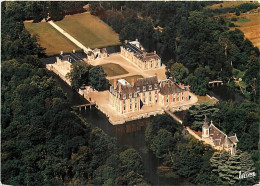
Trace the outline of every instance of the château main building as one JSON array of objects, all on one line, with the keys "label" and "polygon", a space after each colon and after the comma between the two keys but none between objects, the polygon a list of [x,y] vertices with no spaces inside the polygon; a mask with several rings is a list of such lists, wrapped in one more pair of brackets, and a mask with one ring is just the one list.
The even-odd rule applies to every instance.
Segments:
[{"label": "ch\u00e2teau main building", "polygon": [[173,105],[182,102],[186,102],[190,100],[189,94],[189,90],[187,86],[182,88],[171,78],[158,82],[157,76],[153,76],[145,78],[139,78],[134,83],[134,79],[131,80],[131,84],[124,79],[114,80],[113,86],[110,86],[109,102],[114,108],[118,113],[123,114],[130,112],[139,111],[143,105],[155,105],[162,106]]},{"label": "ch\u00e2teau main building", "polygon": [[120,47],[121,51],[121,55],[122,55],[128,59],[134,64],[138,67],[143,70],[149,70],[156,69],[161,67],[161,58],[156,54],[156,50],[152,53],[148,53],[140,43],[137,38],[136,41],[130,41],[125,40],[125,43]]}]

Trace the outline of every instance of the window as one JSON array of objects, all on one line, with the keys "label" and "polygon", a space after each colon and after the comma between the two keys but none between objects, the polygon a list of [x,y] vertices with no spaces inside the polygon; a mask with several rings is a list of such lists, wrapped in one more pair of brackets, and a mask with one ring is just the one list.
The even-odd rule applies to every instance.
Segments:
[{"label": "window", "polygon": [[123,100],[123,104],[125,104],[125,100]]},{"label": "window", "polygon": [[137,87],[137,92],[140,92],[140,87]]},{"label": "window", "polygon": [[151,95],[149,98],[149,101],[151,101]]},{"label": "window", "polygon": [[175,97],[173,97],[173,102],[175,102]]},{"label": "window", "polygon": [[124,93],[123,95],[123,99],[126,99],[126,95]]},{"label": "window", "polygon": [[135,98],[135,103],[137,100],[137,98]]},{"label": "window", "polygon": [[143,98],[143,102],[145,103],[145,98]]},{"label": "window", "polygon": [[130,111],[132,108],[132,104],[130,104]]},{"label": "window", "polygon": [[137,97],[137,93],[134,93],[134,97]]},{"label": "window", "polygon": [[185,93],[182,92],[181,94],[183,95]]},{"label": "window", "polygon": [[146,86],[143,86],[143,91],[146,91]]},{"label": "window", "polygon": [[132,99],[130,99],[130,102],[132,102]]},{"label": "window", "polygon": [[130,93],[129,96],[129,98],[132,98],[132,93]]},{"label": "window", "polygon": [[143,96],[145,96],[145,92],[144,91]]},{"label": "window", "polygon": [[152,85],[149,85],[149,90],[152,90]]},{"label": "window", "polygon": [[137,108],[137,104],[135,102],[135,108]]},{"label": "window", "polygon": [[177,97],[177,101],[179,101],[179,97]]},{"label": "window", "polygon": [[168,98],[167,97],[166,102],[169,102]]},{"label": "window", "polygon": [[182,100],[184,100],[184,97],[182,95]]},{"label": "window", "polygon": [[158,84],[154,84],[154,89],[157,89],[158,88]]},{"label": "window", "polygon": [[149,95],[151,95],[151,91],[150,90]]},{"label": "window", "polygon": [[123,110],[125,110],[125,104],[123,107]]},{"label": "window", "polygon": [[179,96],[179,93],[177,93],[177,96]]}]

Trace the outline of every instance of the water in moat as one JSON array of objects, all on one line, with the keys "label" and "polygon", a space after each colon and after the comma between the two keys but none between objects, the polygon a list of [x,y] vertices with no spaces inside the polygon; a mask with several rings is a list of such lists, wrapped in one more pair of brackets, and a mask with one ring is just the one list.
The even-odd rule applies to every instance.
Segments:
[{"label": "water in moat", "polygon": [[[191,185],[188,181],[183,178],[178,176],[173,173],[172,176],[168,177],[158,174],[157,167],[161,165],[162,162],[157,158],[155,156],[148,148],[145,143],[145,130],[146,126],[151,122],[149,118],[125,123],[125,124],[114,126],[109,123],[107,117],[97,109],[92,107],[91,109],[89,108],[86,110],[83,109],[80,113],[85,118],[87,122],[91,123],[92,125],[100,128],[106,133],[110,136],[117,138],[119,146],[123,149],[129,148],[133,148],[137,150],[140,154],[142,158],[144,164],[145,178],[150,184],[155,185]],[[55,76],[59,85],[63,90],[66,94],[71,104],[71,106],[81,104],[86,102],[77,92],[72,90],[68,85],[56,76]]]}]

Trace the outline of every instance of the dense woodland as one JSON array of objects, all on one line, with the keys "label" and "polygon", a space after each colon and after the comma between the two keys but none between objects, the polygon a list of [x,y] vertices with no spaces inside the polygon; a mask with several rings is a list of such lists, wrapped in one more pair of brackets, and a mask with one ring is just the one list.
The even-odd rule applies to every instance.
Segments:
[{"label": "dense woodland", "polygon": [[[165,165],[170,166],[179,175],[196,184],[231,184],[235,183],[248,184],[254,183],[254,179],[235,180],[239,170],[246,170],[255,171],[259,175],[260,165],[258,145],[259,127],[260,80],[259,75],[260,68],[259,51],[239,30],[229,31],[230,22],[216,15],[227,12],[244,12],[254,8],[247,4],[232,9],[210,10],[204,8],[209,2],[91,2],[90,9],[91,13],[98,16],[112,27],[120,36],[121,41],[138,39],[148,51],[156,50],[161,57],[168,70],[167,76],[174,76],[178,82],[187,83],[196,94],[205,95],[208,90],[208,81],[218,79],[222,80],[233,88],[237,88],[233,80],[239,73],[246,86],[243,92],[245,100],[240,103],[232,102],[222,102],[216,105],[206,104],[192,107],[187,113],[184,123],[193,129],[200,130],[205,115],[212,119],[215,125],[229,135],[237,135],[239,140],[238,144],[239,152],[231,158],[228,154],[216,152],[211,148],[184,134],[177,123],[171,117],[164,115],[153,118],[153,122],[146,129],[146,140],[148,145],[157,157],[163,159]],[[25,19],[32,19],[36,22],[48,17],[54,20],[60,20],[67,14],[77,13],[83,11],[82,7],[87,2],[2,2],[1,43],[2,70],[1,101],[1,134],[2,141],[1,166],[2,180],[3,184],[23,185],[97,184],[121,185],[130,184],[145,184],[142,161],[140,155],[133,149],[119,149],[116,140],[108,136],[100,128],[94,128],[79,115],[70,109],[68,101],[61,89],[56,85],[55,81],[42,66],[39,58],[45,56],[44,51],[37,43],[37,38],[31,36],[22,24]],[[69,77],[73,82],[75,90],[85,83],[92,85],[98,90],[102,90],[108,84],[104,79],[106,75],[101,67],[91,67],[76,63]],[[153,28],[162,27],[162,32]],[[234,164],[241,169],[234,169]]]},{"label": "dense woodland", "polygon": [[[36,38],[32,38],[29,33],[25,30],[19,11],[14,12],[13,7],[22,6],[24,2],[12,2],[7,9],[2,5],[2,47],[1,100],[1,182],[5,184],[14,185],[52,185],[75,184],[83,185],[90,184],[100,185],[102,184],[117,185],[138,184],[145,183],[143,175],[143,164],[140,156],[135,149],[119,149],[117,144],[116,139],[110,137],[98,128],[94,128],[83,120],[84,119],[71,110],[68,101],[60,87],[58,87],[54,79],[41,65],[39,58],[44,55],[44,50],[36,42]],[[89,73],[95,73],[100,70],[99,68],[92,68]]]},{"label": "dense woodland", "polygon": [[[244,33],[237,29],[231,31],[229,29],[231,22],[220,17],[217,13],[212,10],[203,7],[214,2],[121,2],[91,2],[90,10],[92,14],[98,16],[112,27],[120,36],[120,41],[138,39],[148,51],[156,50],[163,62],[169,69],[168,76],[176,76],[170,69],[174,63],[179,63],[183,65],[180,70],[189,72],[182,74],[185,76],[178,78],[181,82],[189,84],[193,92],[200,95],[205,95],[208,91],[208,82],[211,80],[222,80],[230,86],[239,91],[243,87],[240,87],[233,82],[234,78],[238,78],[238,72],[244,73],[242,78],[246,85],[245,90],[240,91],[249,99],[260,102],[259,98],[260,90],[258,84],[260,84],[259,73],[260,68],[259,49],[253,46],[249,40],[244,38]],[[240,12],[244,12],[258,7],[249,3],[245,3],[236,8]],[[226,12],[235,12],[235,8],[231,8]],[[161,27],[162,32],[157,28]],[[250,73],[253,71],[257,73]]]}]

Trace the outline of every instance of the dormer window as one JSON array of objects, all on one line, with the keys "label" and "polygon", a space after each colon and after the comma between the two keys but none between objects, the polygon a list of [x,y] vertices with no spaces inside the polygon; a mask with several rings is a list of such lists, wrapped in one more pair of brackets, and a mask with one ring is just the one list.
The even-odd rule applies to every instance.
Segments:
[{"label": "dormer window", "polygon": [[154,84],[154,89],[157,89],[158,88],[158,84]]},{"label": "dormer window", "polygon": [[149,85],[149,90],[152,90],[152,85]]},{"label": "dormer window", "polygon": [[129,98],[132,98],[132,93],[130,93],[129,96]]},{"label": "dormer window", "polygon": [[137,92],[140,92],[140,87],[137,87]]},{"label": "dormer window", "polygon": [[126,95],[124,93],[123,95],[123,99],[126,99]]},{"label": "dormer window", "polygon": [[143,86],[143,91],[146,91],[146,86]]}]

